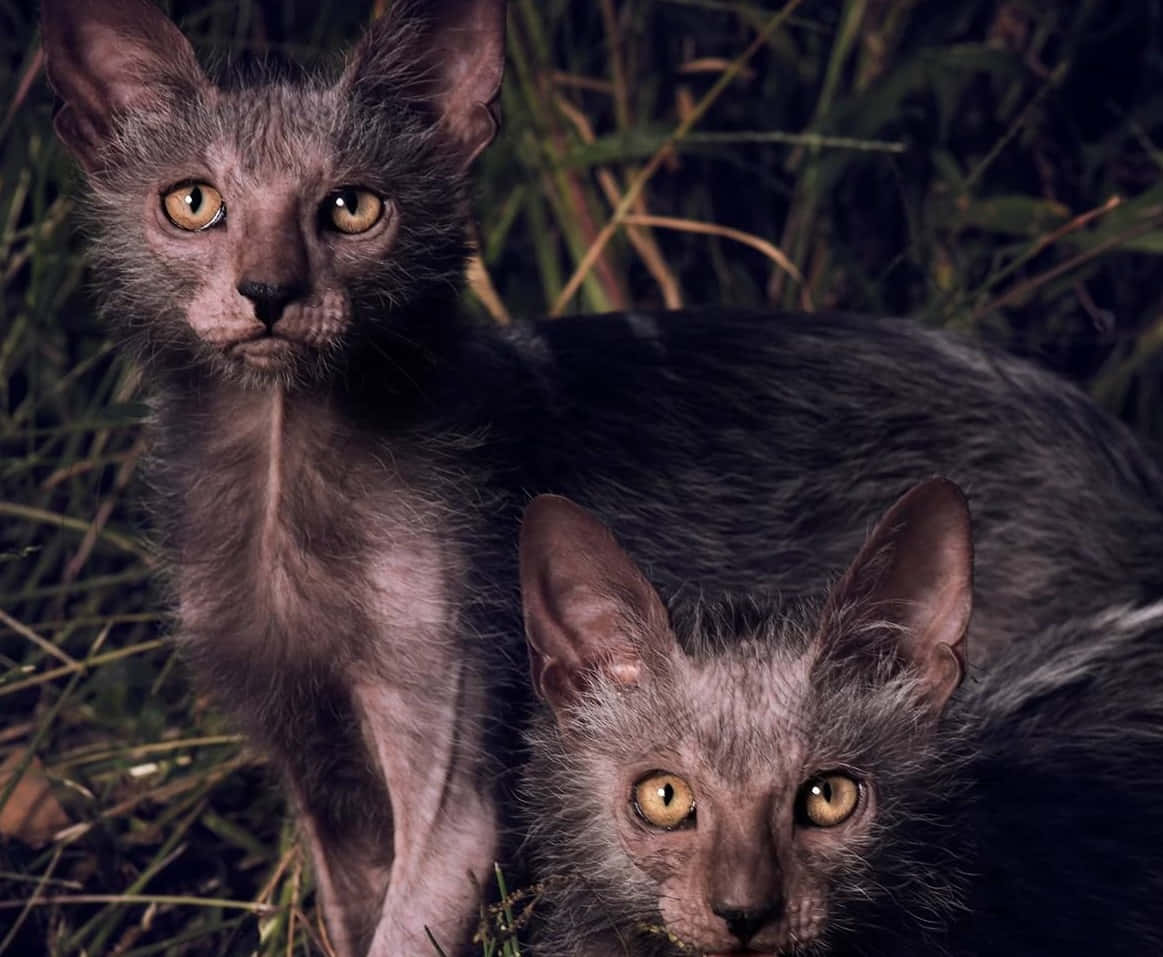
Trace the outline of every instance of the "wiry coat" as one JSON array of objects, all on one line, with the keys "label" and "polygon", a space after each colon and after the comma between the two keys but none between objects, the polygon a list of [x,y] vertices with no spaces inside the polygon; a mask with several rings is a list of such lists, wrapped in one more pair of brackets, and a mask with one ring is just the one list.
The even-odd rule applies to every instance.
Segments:
[{"label": "wiry coat", "polygon": [[[514,544],[519,512],[534,491],[569,492],[617,524],[629,546],[668,590],[690,577],[731,587],[756,578],[790,592],[814,584],[847,556],[867,520],[908,483],[938,469],[960,479],[980,506],[983,650],[1052,619],[1157,591],[1163,522],[1156,471],[1127,432],[1071,387],[1026,365],[904,322],[736,313],[612,316],[479,329],[459,316],[467,149],[454,149],[428,86],[447,56],[420,26],[428,12],[501,7],[495,3],[402,4],[365,39],[338,80],[268,70],[210,84],[171,25],[139,0],[90,4],[51,0],[45,18],[48,73],[67,103],[58,128],[85,164],[95,269],[109,317],[149,369],[155,395],[153,476],[159,537],[170,558],[181,638],[205,684],[277,761],[303,813],[333,934],[342,953],[416,953],[428,924],[450,951],[474,917],[477,891],[466,871],[484,879],[498,850],[497,765],[514,745],[518,619]],[[233,335],[256,316],[237,284],[262,270],[305,280],[307,293],[282,313],[288,361],[261,372],[237,360]],[[361,185],[390,200],[390,221],[374,238],[345,242],[319,230],[319,203],[331,187]],[[158,195],[190,176],[216,184],[229,207],[224,225],[192,238],[161,221]],[[101,55],[98,31],[68,33],[71,21],[114,11],[117,57]],[[92,74],[127,63],[103,113],[92,105]]]}]

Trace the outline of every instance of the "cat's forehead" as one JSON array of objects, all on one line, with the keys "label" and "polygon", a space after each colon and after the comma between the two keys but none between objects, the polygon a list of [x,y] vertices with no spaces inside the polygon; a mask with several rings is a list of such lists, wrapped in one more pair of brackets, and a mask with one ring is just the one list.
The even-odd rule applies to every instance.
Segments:
[{"label": "cat's forehead", "polygon": [[216,88],[209,103],[210,122],[205,125],[206,151],[252,177],[292,172],[301,174],[333,163],[343,140],[342,131],[346,121],[346,106],[338,90],[319,84],[268,83],[260,86],[231,89]]},{"label": "cat's forehead", "polygon": [[[326,140],[334,136],[340,102],[335,90],[323,86],[280,83],[272,83],[253,88],[217,89],[215,98],[221,131],[243,146],[294,148],[314,140]],[[283,156],[293,157],[293,152]]]},{"label": "cat's forehead", "polygon": [[361,180],[392,165],[396,157],[385,144],[390,142],[390,123],[378,115],[359,116],[359,110],[342,84],[312,77],[294,81],[275,79],[257,83],[218,83],[188,97],[126,118],[125,142],[142,166],[170,174],[174,168],[201,166],[212,175],[228,175],[240,183],[261,186],[264,182],[288,179],[307,182],[316,176],[331,180],[354,176]]},{"label": "cat's forehead", "polygon": [[813,649],[797,644],[779,645],[759,638],[744,639],[715,658],[689,659],[684,663],[685,676],[677,683],[687,700],[675,704],[684,710],[698,753],[725,778],[753,778],[758,767],[768,767],[775,777],[802,761],[813,737],[806,722],[811,712]]}]

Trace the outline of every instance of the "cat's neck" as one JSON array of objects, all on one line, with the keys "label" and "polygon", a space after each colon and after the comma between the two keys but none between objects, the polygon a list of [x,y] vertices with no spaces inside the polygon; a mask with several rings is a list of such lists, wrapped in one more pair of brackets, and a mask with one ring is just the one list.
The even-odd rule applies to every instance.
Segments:
[{"label": "cat's neck", "polygon": [[[395,324],[381,336],[367,335],[354,344],[348,358],[335,361],[326,380],[297,382],[259,381],[221,374],[218,369],[169,354],[150,368],[154,385],[158,478],[179,494],[200,476],[215,473],[227,463],[249,462],[246,483],[253,491],[263,490],[265,505],[257,528],[270,529],[288,490],[315,464],[340,462],[371,464],[386,481],[385,469],[405,485],[433,472],[449,475],[469,467],[489,467],[504,443],[480,443],[499,421],[506,422],[508,442],[520,445],[527,429],[536,427],[513,415],[511,407],[527,408],[531,378],[518,351],[492,326],[463,319],[450,303],[443,312],[414,316],[412,322]],[[486,386],[505,383],[503,391]],[[456,462],[447,457],[456,449]],[[467,382],[484,388],[465,388]]]}]

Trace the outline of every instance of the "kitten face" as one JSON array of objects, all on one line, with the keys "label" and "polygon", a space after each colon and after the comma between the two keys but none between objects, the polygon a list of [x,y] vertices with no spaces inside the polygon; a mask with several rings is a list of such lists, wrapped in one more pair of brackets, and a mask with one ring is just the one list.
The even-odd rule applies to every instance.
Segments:
[{"label": "kitten face", "polygon": [[903,842],[897,835],[941,829],[928,804],[948,780],[934,742],[936,722],[960,679],[971,603],[971,544],[966,500],[952,483],[935,478],[914,488],[887,513],[823,604],[799,608],[726,600],[667,610],[643,574],[596,519],[566,499],[541,495],[526,511],[521,533],[521,582],[533,686],[552,712],[530,736],[532,761],[525,780],[532,834],[553,915],[545,953],[724,954],[782,955],[822,953],[835,933],[861,927],[861,913],[888,893],[918,921],[945,919],[957,868],[941,858],[940,841]]},{"label": "kitten face", "polygon": [[[874,785],[857,768],[838,768],[828,749],[789,725],[788,716],[773,716],[754,753],[744,756],[722,748],[722,728],[758,726],[746,703],[747,691],[717,668],[714,675],[698,668],[683,681],[696,701],[722,700],[719,695],[707,695],[707,685],[730,679],[733,699],[711,712],[692,713],[690,701],[684,703],[690,737],[684,742],[667,742],[661,738],[625,772],[622,785],[633,797],[616,817],[620,841],[632,860],[658,883],[661,918],[670,933],[698,953],[717,954],[747,949],[768,955],[814,940],[827,920],[829,872],[865,840],[874,818]],[[675,785],[654,770],[642,771],[642,766],[656,762],[686,785],[681,799],[690,794],[690,810],[683,823],[670,831],[660,826],[642,809],[643,803],[672,804]],[[808,815],[809,800],[820,801],[825,794],[834,800],[836,823],[824,828]],[[842,780],[852,793],[839,794]]]},{"label": "kitten face", "polygon": [[489,104],[497,95],[503,62],[504,6],[495,3],[401,2],[368,29],[338,78],[298,76],[267,66],[214,83],[202,70],[187,39],[155,6],[143,0],[45,0],[43,15],[47,74],[63,100],[56,130],[86,169],[89,218],[99,235],[93,249],[109,312],[149,355],[165,355],[175,367],[200,363],[227,377],[259,385],[323,379],[357,345],[385,359],[382,368],[392,368],[391,346],[403,342],[414,350],[416,330],[446,318],[429,312],[452,311],[465,260],[466,169],[497,128]]},{"label": "kitten face", "polygon": [[[884,893],[871,871],[880,832],[897,813],[896,779],[917,774],[925,751],[914,684],[891,681],[871,696],[857,675],[833,667],[800,634],[786,633],[726,648],[707,658],[676,657],[662,673],[630,691],[605,683],[596,686],[574,722],[552,732],[561,736],[553,750],[570,772],[553,776],[558,790],[539,798],[558,806],[536,808],[534,813],[568,817],[571,823],[546,825],[558,833],[584,834],[584,869],[610,922],[640,942],[631,952],[704,955],[812,953],[845,918],[848,904]],[[621,910],[609,902],[624,897],[625,888],[634,888],[635,904]]]},{"label": "kitten face", "polygon": [[[294,105],[289,89],[271,88],[265,98],[278,106],[264,110],[278,119],[261,129],[251,122],[256,97],[222,94],[210,98],[215,122],[207,125],[207,142],[187,144],[192,160],[162,168],[145,188],[143,215],[145,240],[161,266],[184,287],[179,309],[194,334],[220,357],[261,373],[335,350],[354,320],[351,291],[376,262],[390,256],[400,220],[390,199],[360,182],[372,174],[336,169],[332,158],[339,145],[329,141],[328,131],[300,121],[285,107]],[[309,117],[314,110],[337,111],[331,90],[294,97]],[[367,227],[355,233],[338,228],[365,225],[355,215],[339,218],[348,208],[368,208]],[[335,182],[340,176],[355,176],[357,184]],[[229,130],[229,136],[214,140],[212,130]]]},{"label": "kitten face", "polygon": [[[111,242],[98,248],[100,264],[116,282],[115,295],[125,310],[149,325],[147,340],[182,344],[225,374],[249,379],[319,377],[364,327],[390,324],[390,306],[408,304],[429,283],[454,282],[461,256],[459,190],[430,193],[415,186],[440,163],[433,131],[399,123],[391,132],[360,112],[346,88],[276,83],[233,91],[206,87],[179,112],[169,108],[126,118],[118,161],[92,180],[93,217]],[[182,201],[191,214],[183,220],[169,211]],[[218,216],[200,225],[212,208]]]}]

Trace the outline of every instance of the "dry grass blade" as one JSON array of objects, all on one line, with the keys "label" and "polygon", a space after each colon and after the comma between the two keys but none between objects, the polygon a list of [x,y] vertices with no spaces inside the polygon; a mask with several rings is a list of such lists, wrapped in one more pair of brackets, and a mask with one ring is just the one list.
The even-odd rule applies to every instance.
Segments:
[{"label": "dry grass blade", "polygon": [[128,485],[138,461],[146,449],[146,441],[144,437],[139,437],[130,451],[122,460],[118,468],[111,494],[102,501],[80,544],[66,566],[62,578],[63,582],[70,583],[77,578],[88,559],[99,536],[112,516],[120,496]]},{"label": "dry grass blade", "polygon": [[[667,308],[676,309],[682,306],[682,295],[677,277],[666,261],[660,249],[649,231],[632,227],[627,230],[628,238],[658,285]],[[585,115],[559,96],[555,101],[559,110],[566,116],[575,127],[583,142],[592,143],[595,138],[592,127]],[[599,169],[596,174],[599,184],[611,205],[616,209],[622,201],[623,193],[612,172],[607,169]],[[640,196],[635,205],[636,214],[647,215],[644,196]]]},{"label": "dry grass blade", "polygon": [[499,296],[479,253],[474,253],[470,258],[467,269],[467,281],[470,289],[475,297],[480,301],[494,321],[502,325],[507,325],[513,321]]},{"label": "dry grass blade", "polygon": [[990,276],[984,284],[984,288],[990,288],[1014,272],[1041,252],[1066,236],[1079,230],[1121,205],[1123,201],[1120,196],[1111,196],[1101,205],[1076,216],[1058,228],[1038,238],[1032,245],[1005,268]]},{"label": "dry grass blade", "polygon": [[[79,532],[83,535],[87,534],[91,527],[91,523],[69,516],[63,515],[39,508],[26,506],[17,503],[0,501],[0,514]],[[102,529],[97,532],[97,538],[123,551],[131,554],[145,561],[151,561],[151,556],[136,542],[125,536],[107,529]]]},{"label": "dry grass blade", "polygon": [[109,664],[131,656],[146,653],[165,646],[170,642],[164,639],[157,639],[98,655],[89,659],[60,667],[28,678],[0,685],[0,696],[8,695],[53,681],[59,678]]},{"label": "dry grass blade", "polygon": [[0,900],[0,909],[12,909],[28,905],[37,907],[63,905],[102,904],[134,905],[139,904],[151,905],[156,904],[185,907],[186,906],[240,910],[263,916],[274,911],[273,907],[249,901],[178,895],[121,894],[73,894],[43,897],[38,895],[22,900]]},{"label": "dry grass blade", "polygon": [[0,126],[0,138],[6,134],[14,117],[27,98],[30,90],[43,69],[44,61],[43,50],[38,47],[25,69]]},{"label": "dry grass blade", "polygon": [[53,773],[62,773],[65,769],[88,763],[102,762],[113,759],[135,759],[151,755],[183,749],[194,749],[204,747],[243,744],[245,739],[241,735],[231,734],[183,738],[115,749],[98,749],[63,755],[61,760],[53,765]]},{"label": "dry grass blade", "polygon": [[63,850],[61,846],[54,850],[48,866],[43,872],[31,897],[24,901],[24,906],[9,928],[3,939],[0,939],[0,955],[7,953],[11,945],[31,911],[36,900],[41,899],[44,889],[52,880],[52,875],[55,871],[60,861]]},{"label": "dry grass blade", "polygon": [[71,669],[76,669],[80,665],[73,657],[53,643],[44,638],[0,608],[0,623],[27,639],[48,654],[62,662]]},{"label": "dry grass blade", "polygon": [[552,82],[559,86],[591,91],[603,94],[612,95],[614,91],[613,84],[607,81],[585,76],[572,74],[560,71],[553,71],[551,75]]},{"label": "dry grass blade", "polygon": [[1077,269],[1084,264],[1097,258],[1107,251],[1118,248],[1136,238],[1163,227],[1163,216],[1158,216],[1133,226],[1029,279],[1019,283],[974,313],[976,319],[995,311],[1008,304],[1025,299],[1041,286],[1059,277]]},{"label": "dry grass blade", "polygon": [[627,225],[643,225],[701,234],[719,236],[748,246],[764,254],[781,269],[788,273],[801,287],[802,304],[805,311],[814,311],[810,292],[800,271],[778,247],[768,241],[740,230],[718,224],[699,222],[674,217],[628,214],[622,218]]},{"label": "dry grass blade", "polygon": [[102,810],[95,821],[78,823],[55,834],[53,839],[65,843],[78,840],[90,832],[99,821],[117,819],[147,803],[163,803],[172,800],[176,797],[203,787],[214,785],[240,769],[254,766],[259,763],[255,758],[240,757],[216,766],[214,770],[203,777],[183,777],[169,784],[138,794]]},{"label": "dry grass blade", "polygon": [[557,316],[572,299],[581,283],[597,261],[603,250],[618,228],[622,220],[630,211],[646,185],[657,171],[675,143],[696,125],[755,54],[786,21],[803,0],[790,0],[780,12],[774,15],[749,46],[734,60],[652,157],[630,184],[607,224],[597,236],[554,303],[550,313]]}]

